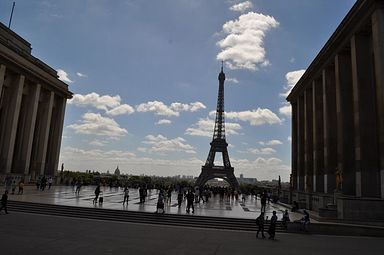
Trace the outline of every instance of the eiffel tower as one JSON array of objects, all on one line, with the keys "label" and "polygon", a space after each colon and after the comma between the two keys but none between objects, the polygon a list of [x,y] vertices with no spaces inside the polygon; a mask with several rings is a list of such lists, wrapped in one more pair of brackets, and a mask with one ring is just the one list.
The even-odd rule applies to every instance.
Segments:
[{"label": "eiffel tower", "polygon": [[[234,174],[234,169],[231,165],[229,158],[227,147],[228,147],[225,136],[225,129],[224,106],[224,87],[225,75],[223,71],[223,63],[222,61],[221,71],[218,76],[219,84],[218,97],[216,115],[213,139],[210,145],[211,145],[207,160],[204,166],[202,166],[202,171],[195,183],[196,186],[202,187],[209,180],[215,178],[221,178],[227,181],[234,189],[238,189],[239,184]],[[222,152],[223,166],[217,166],[214,164],[215,156],[217,152]]]}]

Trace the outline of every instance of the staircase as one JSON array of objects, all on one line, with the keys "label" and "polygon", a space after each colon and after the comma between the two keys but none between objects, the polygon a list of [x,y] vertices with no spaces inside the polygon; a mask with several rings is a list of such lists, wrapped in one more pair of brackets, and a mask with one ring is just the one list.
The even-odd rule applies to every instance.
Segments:
[{"label": "staircase", "polygon": [[[254,219],[229,218],[217,217],[171,214],[159,214],[144,212],[117,210],[97,208],[78,207],[48,204],[13,201],[8,201],[8,210],[16,212],[32,213],[49,215],[70,217],[112,221],[149,224],[204,228],[250,231],[256,231],[257,229]],[[282,221],[277,221],[276,232],[284,232],[286,231],[281,222]],[[265,230],[267,231],[269,227],[269,221],[266,221],[265,226]]]}]

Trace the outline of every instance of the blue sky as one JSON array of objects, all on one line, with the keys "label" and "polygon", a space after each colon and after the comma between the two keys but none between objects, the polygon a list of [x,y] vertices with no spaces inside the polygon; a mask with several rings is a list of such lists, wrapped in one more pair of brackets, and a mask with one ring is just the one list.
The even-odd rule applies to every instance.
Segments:
[{"label": "blue sky", "polygon": [[[283,180],[288,181],[290,172],[290,134],[291,130],[290,107],[286,104],[284,96],[300,77],[353,5],[356,0],[264,0],[242,1],[220,0],[159,0],[73,0],[59,1],[19,0],[16,4],[12,29],[32,44],[32,54],[57,70],[61,79],[67,83],[75,97],[67,104],[60,160],[60,165],[63,161],[66,169],[84,171],[88,169],[101,171],[114,170],[118,164],[123,173],[171,176],[180,174],[198,176],[207,157],[212,138],[218,87],[217,77],[220,70],[220,59],[225,61],[224,71],[227,78],[225,86],[226,133],[230,158],[236,174],[261,179],[277,179],[280,174]],[[1,0],[0,5],[0,21],[7,25],[13,1]],[[222,164],[221,157],[217,154],[218,164]]]}]

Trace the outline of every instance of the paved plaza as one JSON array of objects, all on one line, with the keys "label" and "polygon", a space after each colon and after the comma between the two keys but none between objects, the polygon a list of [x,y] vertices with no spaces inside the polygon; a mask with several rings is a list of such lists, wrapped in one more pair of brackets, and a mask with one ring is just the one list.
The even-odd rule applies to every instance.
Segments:
[{"label": "paved plaza", "polygon": [[[100,187],[103,193],[104,203],[101,205],[97,204],[93,204],[95,186],[83,186],[79,195],[75,195],[75,189],[71,186],[52,186],[51,189],[46,188],[44,191],[39,190],[34,186],[26,186],[23,195],[9,195],[9,200],[72,206],[87,207],[100,207],[106,209],[128,210],[150,212],[155,212],[158,195],[158,190],[148,190],[148,195],[144,204],[139,204],[139,196],[138,189],[130,189],[130,194],[128,206],[123,206],[123,189],[119,188]],[[260,213],[260,199],[255,199],[255,197],[248,196],[244,203],[240,200],[235,199],[220,201],[219,196],[211,198],[208,203],[201,202],[195,205],[195,215],[222,217],[247,218],[256,218]],[[166,213],[175,214],[186,214],[185,210],[186,202],[184,201],[180,209],[177,205],[177,192],[172,193],[171,203],[166,204],[165,209]],[[266,205],[266,216],[271,217],[272,211],[276,210],[279,220],[282,216],[282,213],[286,208],[280,205],[272,203]],[[300,219],[303,215],[296,213],[290,213],[291,220]],[[3,192],[3,187],[0,191]]]},{"label": "paved plaza", "polygon": [[0,214],[0,254],[90,254],[94,255],[103,254],[163,254],[172,255],[197,254],[201,255],[212,254],[226,255],[265,254],[273,255],[278,254],[290,255],[309,254],[323,254],[354,255],[367,254],[371,255],[382,254],[383,238],[331,236],[309,235],[278,233],[275,241],[264,239],[256,239],[254,232],[220,230],[164,226],[82,219],[34,214],[12,212],[8,215]]}]

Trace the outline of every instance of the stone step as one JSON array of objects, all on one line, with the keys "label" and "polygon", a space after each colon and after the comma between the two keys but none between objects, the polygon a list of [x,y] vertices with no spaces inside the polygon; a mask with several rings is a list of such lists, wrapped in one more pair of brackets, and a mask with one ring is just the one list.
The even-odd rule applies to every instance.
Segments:
[{"label": "stone step", "polygon": [[[118,210],[69,206],[36,203],[13,201],[9,201],[8,206],[9,210],[20,212],[44,214],[51,215],[73,217],[126,222],[167,225],[207,228],[239,230],[252,231],[256,231],[255,220],[251,219],[227,218],[221,217],[199,216],[192,215],[164,214],[159,214],[144,212]],[[281,232],[286,232],[280,221],[279,221],[276,227],[276,231]],[[265,225],[266,230],[269,226],[269,222],[267,221]]]}]

